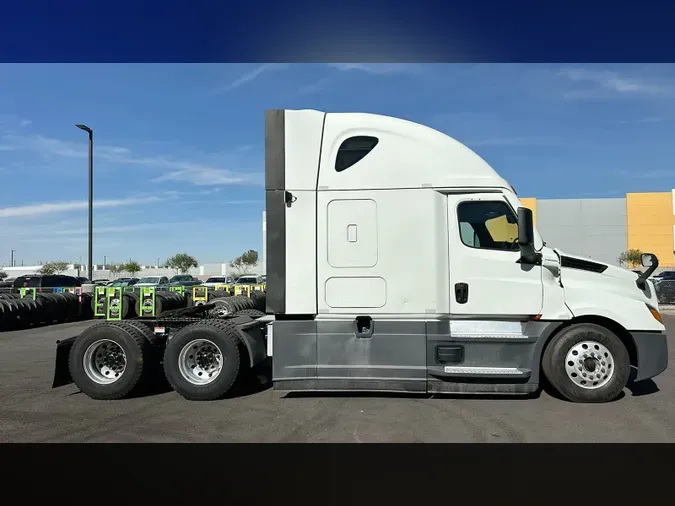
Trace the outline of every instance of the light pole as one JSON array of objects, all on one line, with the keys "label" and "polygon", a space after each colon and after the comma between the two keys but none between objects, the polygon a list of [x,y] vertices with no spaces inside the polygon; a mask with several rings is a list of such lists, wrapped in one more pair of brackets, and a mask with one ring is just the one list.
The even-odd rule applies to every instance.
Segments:
[{"label": "light pole", "polygon": [[13,267],[14,267],[14,252],[15,254],[16,250],[11,250],[11,257],[10,266]]},{"label": "light pole", "polygon": [[77,124],[76,127],[88,133],[89,141],[89,160],[88,181],[89,185],[88,198],[88,263],[87,272],[89,281],[93,281],[93,130],[85,125],[81,124]]}]

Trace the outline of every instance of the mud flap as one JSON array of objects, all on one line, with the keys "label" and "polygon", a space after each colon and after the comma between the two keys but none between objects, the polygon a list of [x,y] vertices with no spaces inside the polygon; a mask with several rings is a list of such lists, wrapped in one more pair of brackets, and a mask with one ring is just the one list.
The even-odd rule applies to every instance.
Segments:
[{"label": "mud flap", "polygon": [[230,319],[236,325],[241,339],[245,346],[249,355],[251,367],[254,367],[265,360],[267,357],[267,348],[265,338],[264,327],[248,316],[237,316]]},{"label": "mud flap", "polygon": [[69,354],[76,337],[72,337],[61,341],[57,341],[57,345],[55,367],[53,383],[52,388],[55,388],[67,385],[73,383],[69,369]]}]

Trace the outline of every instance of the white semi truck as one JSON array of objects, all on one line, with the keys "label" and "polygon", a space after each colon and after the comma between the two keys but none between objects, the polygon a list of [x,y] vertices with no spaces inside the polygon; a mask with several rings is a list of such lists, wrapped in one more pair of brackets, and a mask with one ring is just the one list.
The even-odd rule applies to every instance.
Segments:
[{"label": "white semi truck", "polygon": [[273,388],[284,391],[355,391],[472,394],[525,394],[535,392],[545,379],[564,397],[575,402],[604,402],[614,400],[628,383],[655,377],[666,369],[668,358],[666,335],[652,282],[647,279],[659,264],[654,254],[642,255],[647,270],[641,276],[629,270],[568,254],[546,245],[534,227],[532,211],[523,207],[511,185],[471,149],[442,133],[413,122],[375,114],[321,112],[313,110],[269,110],[265,117],[266,236],[267,266],[266,316],[234,313],[217,318],[208,315],[209,304],[149,319],[98,323],[76,337],[58,343],[54,387],[73,382],[85,393],[97,399],[117,399],[129,395],[153,375],[164,373],[174,390],[190,400],[212,400],[225,396],[243,371],[272,357]]}]

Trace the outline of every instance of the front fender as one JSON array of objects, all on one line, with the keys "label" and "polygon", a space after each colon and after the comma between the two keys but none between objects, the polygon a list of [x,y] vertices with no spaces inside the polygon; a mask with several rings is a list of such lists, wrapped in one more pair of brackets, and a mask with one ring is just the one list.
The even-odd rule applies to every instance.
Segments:
[{"label": "front fender", "polygon": [[587,290],[566,289],[565,302],[574,317],[589,316],[598,316],[607,318],[617,323],[629,331],[650,331],[661,332],[665,331],[665,326],[655,319],[649,310],[645,302],[620,296],[610,293],[595,294],[589,295]]}]

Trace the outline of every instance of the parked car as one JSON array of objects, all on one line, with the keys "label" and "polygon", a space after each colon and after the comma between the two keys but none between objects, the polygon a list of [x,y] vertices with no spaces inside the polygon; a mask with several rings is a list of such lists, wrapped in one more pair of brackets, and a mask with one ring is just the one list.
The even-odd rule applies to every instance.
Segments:
[{"label": "parked car", "polygon": [[241,285],[252,285],[261,284],[265,281],[262,281],[262,276],[250,275],[244,275],[246,276],[242,276],[237,279],[236,284]]},{"label": "parked car", "polygon": [[79,277],[76,278],[82,283],[80,284],[88,284],[92,282],[88,279],[89,278],[83,277],[77,276]]},{"label": "parked car", "polygon": [[234,277],[230,276],[216,276],[210,277],[201,285],[206,286],[210,288],[214,288],[219,285],[230,285],[235,283]]},{"label": "parked car", "polygon": [[123,287],[134,286],[139,280],[139,278],[122,278],[111,282],[106,286],[115,287]]},{"label": "parked car", "polygon": [[153,287],[158,290],[169,290],[169,281],[168,277],[164,276],[149,276],[147,277],[142,277],[136,282],[134,286],[139,287]]},{"label": "parked car", "polygon": [[82,284],[80,280],[76,277],[64,275],[52,275],[30,274],[28,275],[20,276],[15,279],[12,286],[17,289],[22,288],[32,288],[45,289],[70,287],[80,287]]},{"label": "parked car", "polygon": [[653,277],[654,280],[675,280],[675,271],[662,271],[662,272],[654,276]]},{"label": "parked car", "polygon": [[169,281],[169,286],[182,286],[186,287],[198,285],[202,284],[201,280],[197,279],[192,276],[187,274],[181,275],[176,275],[172,277]]}]

